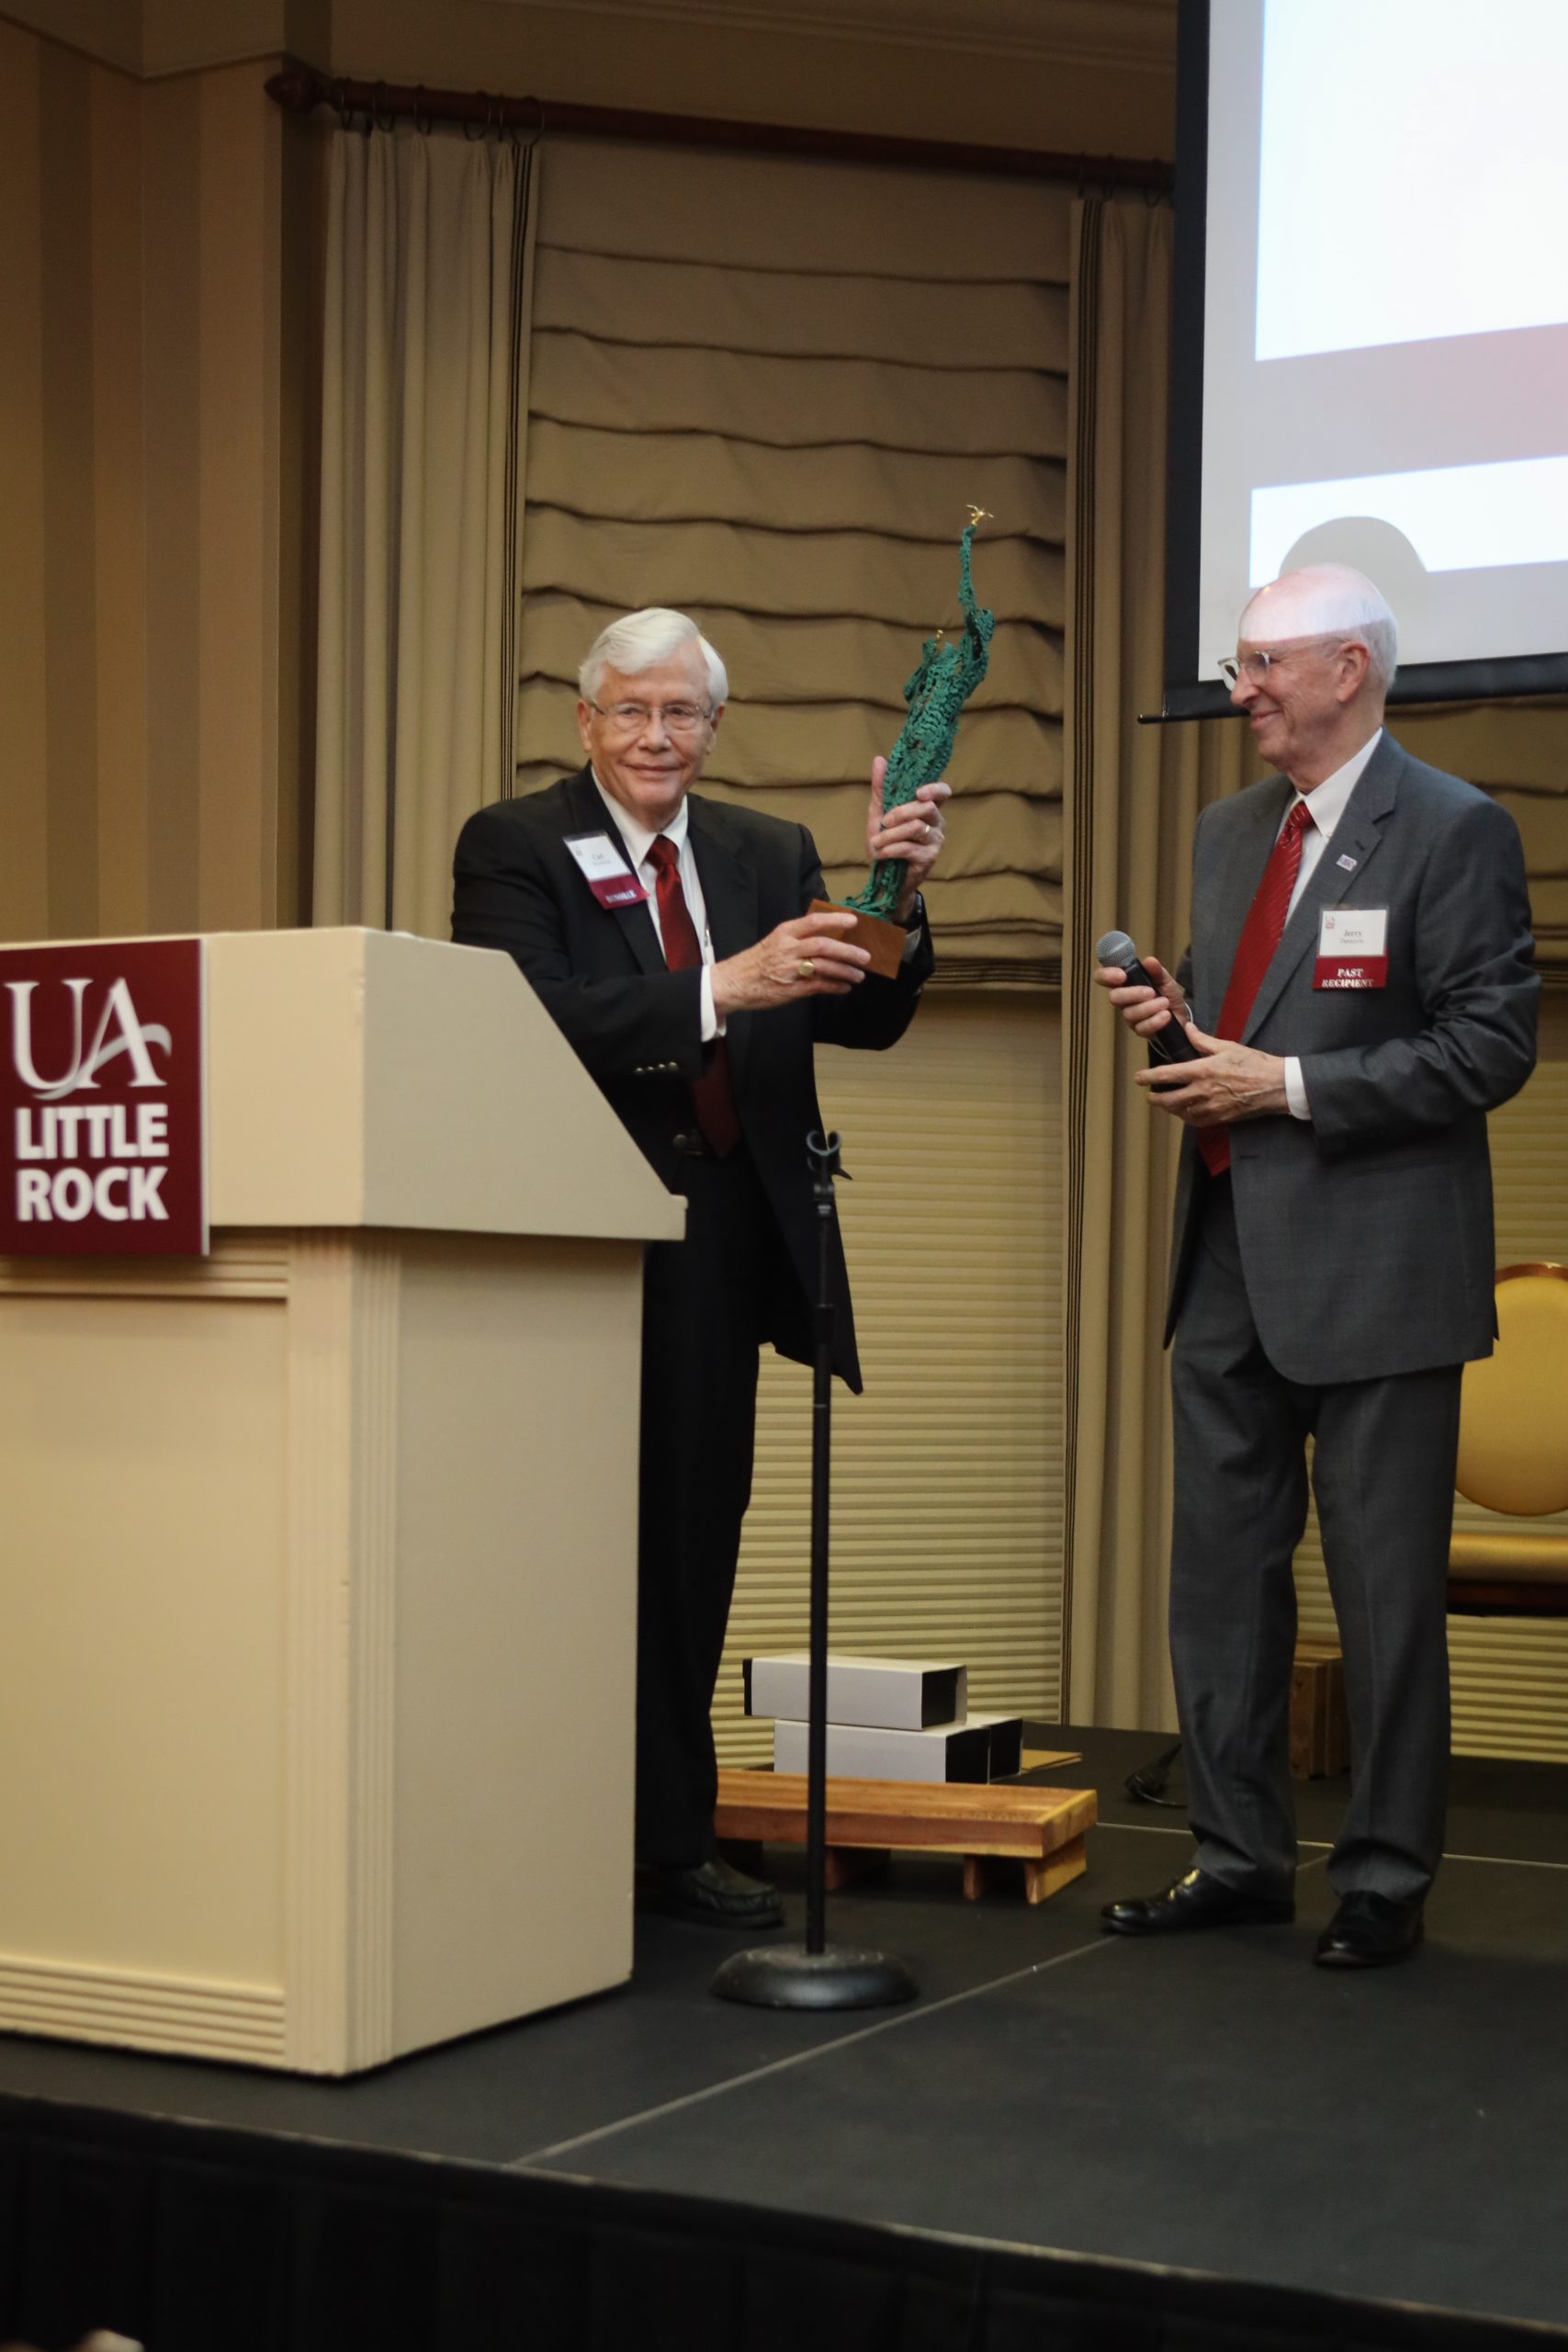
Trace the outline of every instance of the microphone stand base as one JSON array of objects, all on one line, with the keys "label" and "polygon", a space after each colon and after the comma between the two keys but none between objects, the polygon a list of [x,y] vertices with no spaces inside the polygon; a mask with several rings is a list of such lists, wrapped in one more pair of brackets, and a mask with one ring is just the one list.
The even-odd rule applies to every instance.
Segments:
[{"label": "microphone stand base", "polygon": [[753,2006],[784,2009],[828,2010],[889,2007],[915,1997],[919,1989],[912,1975],[899,1960],[877,1951],[837,1945],[814,1954],[801,1945],[759,1947],[734,1953],[721,1964],[710,1990],[719,1997]]}]

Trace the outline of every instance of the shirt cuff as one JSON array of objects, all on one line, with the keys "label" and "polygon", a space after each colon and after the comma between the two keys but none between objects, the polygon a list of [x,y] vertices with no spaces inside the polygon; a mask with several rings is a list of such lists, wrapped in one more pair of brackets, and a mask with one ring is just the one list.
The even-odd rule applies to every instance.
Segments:
[{"label": "shirt cuff", "polygon": [[700,982],[700,1040],[705,1045],[726,1033],[726,1023],[717,1015],[714,1001],[711,970],[711,965],[704,964]]},{"label": "shirt cuff", "polygon": [[1284,1060],[1284,1082],[1290,1115],[1298,1120],[1311,1121],[1312,1114],[1302,1072],[1300,1058],[1287,1056]]}]

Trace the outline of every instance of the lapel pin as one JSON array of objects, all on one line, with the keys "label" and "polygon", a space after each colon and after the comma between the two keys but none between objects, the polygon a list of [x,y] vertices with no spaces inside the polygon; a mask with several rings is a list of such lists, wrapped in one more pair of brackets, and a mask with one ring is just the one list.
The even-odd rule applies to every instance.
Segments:
[{"label": "lapel pin", "polygon": [[1347,872],[1353,872],[1356,868],[1358,862],[1355,858],[1346,854],[1342,854],[1337,859],[1337,864],[1339,868]]}]

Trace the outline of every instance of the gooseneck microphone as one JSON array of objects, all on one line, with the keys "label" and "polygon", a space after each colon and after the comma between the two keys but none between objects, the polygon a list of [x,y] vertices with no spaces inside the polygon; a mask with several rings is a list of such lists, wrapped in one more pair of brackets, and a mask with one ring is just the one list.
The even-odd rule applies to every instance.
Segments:
[{"label": "gooseneck microphone", "polygon": [[[1158,987],[1139,958],[1134,943],[1124,932],[1113,930],[1103,934],[1097,943],[1095,952],[1098,964],[1119,966],[1130,985],[1149,987],[1158,996]],[[1151,1063],[1174,1063],[1201,1057],[1201,1049],[1192,1044],[1179,1020],[1174,1015],[1157,1034],[1145,1039]]]}]

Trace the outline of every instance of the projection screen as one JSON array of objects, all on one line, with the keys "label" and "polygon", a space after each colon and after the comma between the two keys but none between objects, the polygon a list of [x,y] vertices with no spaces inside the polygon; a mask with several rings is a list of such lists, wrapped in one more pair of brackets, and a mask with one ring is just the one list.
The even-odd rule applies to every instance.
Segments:
[{"label": "projection screen", "polygon": [[1252,589],[1299,562],[1354,562],[1382,586],[1401,621],[1402,700],[1568,689],[1568,140],[1562,124],[1568,74],[1567,0],[1181,0],[1166,714],[1222,707],[1215,668]]}]

